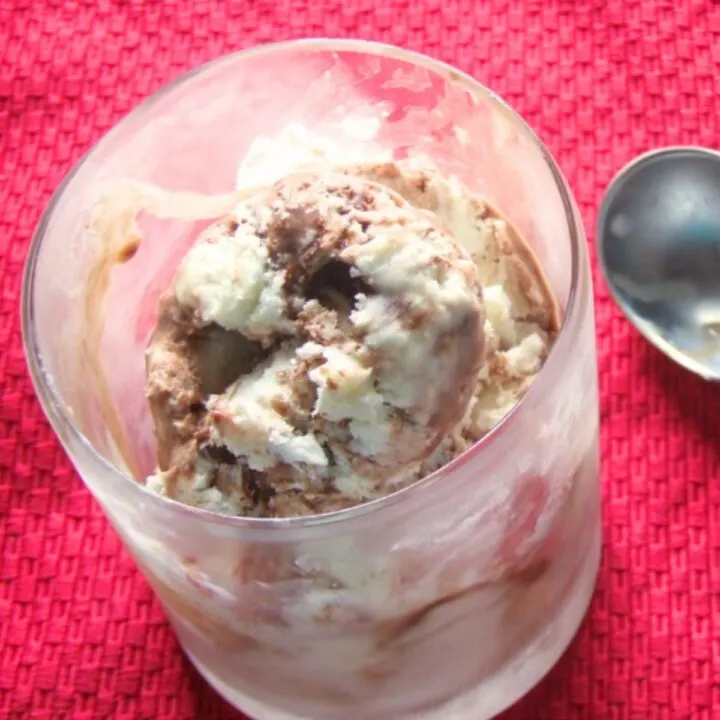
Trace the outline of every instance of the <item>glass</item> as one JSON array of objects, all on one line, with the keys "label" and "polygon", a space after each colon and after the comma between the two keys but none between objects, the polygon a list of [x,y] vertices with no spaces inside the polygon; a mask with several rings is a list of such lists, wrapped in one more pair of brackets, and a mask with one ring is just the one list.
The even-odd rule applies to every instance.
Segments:
[{"label": "glass", "polygon": [[[598,406],[591,278],[581,221],[566,184],[552,158],[521,119],[490,91],[454,69],[423,56],[382,45],[353,41],[309,40],[264,46],[226,57],[188,74],[145,102],[102,139],[58,189],[35,235],[27,263],[23,292],[23,331],[29,365],[40,401],[70,458],[161,599],[185,651],[208,681],[230,702],[258,720],[333,719],[488,718],[526,693],[555,663],[579,626],[593,591],[600,554]],[[311,518],[267,520],[217,516],[158,497],[133,480],[151,471],[155,442],[143,393],[145,345],[154,322],[156,301],[203,223],[141,217],[145,241],[133,258],[107,276],[97,272],[100,245],[86,229],[92,199],[106,181],[125,176],[175,190],[220,193],[233,189],[238,162],[258,135],[270,136],[296,122],[335,141],[347,154],[362,159],[380,146],[399,159],[422,154],[498,205],[520,229],[541,260],[564,315],[563,327],[541,372],[520,404],[480,442],[443,469],[395,495],[349,510]],[[109,284],[101,328],[88,326],[97,290]],[[106,386],[89,352],[95,340]]]}]

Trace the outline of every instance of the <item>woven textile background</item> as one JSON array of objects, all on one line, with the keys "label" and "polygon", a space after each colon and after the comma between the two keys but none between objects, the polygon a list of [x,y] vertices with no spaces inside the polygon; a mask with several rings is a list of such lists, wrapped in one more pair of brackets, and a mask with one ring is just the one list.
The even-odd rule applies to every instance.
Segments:
[{"label": "woven textile background", "polygon": [[[54,188],[82,153],[141,99],[184,71],[225,52],[272,40],[323,35],[376,39],[419,50],[460,67],[499,92],[527,118],[556,156],[576,195],[593,245],[596,210],[607,181],[631,157],[654,146],[676,144],[720,145],[720,7],[709,0],[638,1],[634,0],[241,0],[0,0],[0,719],[227,720],[240,717],[201,680],[180,651],[156,600],[64,456],[35,400],[22,355],[18,308],[21,269],[33,230]],[[707,385],[677,368],[645,343],[614,307],[596,269],[596,310],[601,393],[605,548],[597,592],[589,616],[565,657],[537,690],[506,714],[506,720],[692,719],[720,718],[720,387]]]}]

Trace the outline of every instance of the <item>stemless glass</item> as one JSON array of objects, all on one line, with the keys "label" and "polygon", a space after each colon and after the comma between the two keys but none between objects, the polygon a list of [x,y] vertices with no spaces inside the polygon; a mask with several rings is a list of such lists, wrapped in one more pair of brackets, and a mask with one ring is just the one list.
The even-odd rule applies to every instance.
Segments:
[{"label": "stemless glass", "polygon": [[[184,76],[142,104],[97,144],[58,189],[34,237],[25,271],[22,308],[25,348],[35,388],[48,418],[80,474],[161,599],[182,646],[203,675],[229,701],[257,720],[488,718],[514,702],[551,668],[574,635],[592,595],[600,554],[598,406],[591,281],[584,234],[575,204],[556,164],[525,123],[496,96],[466,75],[421,55],[374,43],[318,39],[263,46],[220,59]],[[87,225],[98,190],[123,177],[174,190],[221,194],[235,187],[238,164],[258,136],[269,138],[267,159],[251,180],[280,171],[289,161],[287,148],[273,152],[272,138],[291,125],[307,128],[326,139],[344,159],[370,159],[380,151],[400,160],[424,157],[497,205],[524,235],[540,260],[562,311],[563,326],[542,370],[519,405],[474,447],[434,474],[393,495],[356,508],[310,518],[258,519],[219,516],[157,496],[138,482],[154,465],[154,438],[143,392],[145,347],[155,319],[157,298],[169,283],[179,259],[205,224],[140,215],[145,240],[131,260],[107,273],[98,273],[103,247]],[[99,328],[88,319],[100,307]]]}]

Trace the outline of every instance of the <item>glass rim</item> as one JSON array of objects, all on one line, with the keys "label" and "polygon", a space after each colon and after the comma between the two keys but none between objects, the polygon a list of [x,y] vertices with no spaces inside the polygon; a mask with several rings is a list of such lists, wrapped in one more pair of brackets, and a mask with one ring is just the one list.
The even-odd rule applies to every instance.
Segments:
[{"label": "glass rim", "polygon": [[[575,204],[567,183],[553,156],[528,123],[499,95],[460,69],[419,52],[380,42],[337,38],[306,38],[264,44],[223,55],[181,74],[144,99],[117,122],[77,161],[54,190],[33,234],[24,264],[21,292],[21,328],[24,352],[37,399],[74,467],[74,461],[60,435],[61,428],[69,433],[108,473],[108,482],[121,482],[136,489],[147,502],[161,505],[182,516],[226,527],[257,532],[270,529],[328,526],[381,512],[405,502],[409,495],[413,496],[442,480],[443,476],[462,467],[511,428],[513,421],[527,403],[526,399],[540,392],[541,381],[558,362],[561,339],[567,335],[571,321],[581,309],[580,285],[583,281],[582,242],[584,235],[575,213]],[[563,206],[570,244],[570,286],[560,328],[544,364],[525,394],[501,420],[469,448],[438,469],[403,488],[382,497],[344,509],[316,515],[281,518],[260,518],[226,515],[184,504],[151,491],[99,453],[70,417],[50,375],[46,372],[36,335],[34,310],[35,270],[49,222],[60,200],[80,169],[127,124],[136,119],[168,94],[191,79],[220,65],[247,58],[299,49],[363,53],[372,56],[391,57],[428,70],[460,84],[470,93],[483,95],[506,113],[524,131],[540,153],[553,178]]]}]

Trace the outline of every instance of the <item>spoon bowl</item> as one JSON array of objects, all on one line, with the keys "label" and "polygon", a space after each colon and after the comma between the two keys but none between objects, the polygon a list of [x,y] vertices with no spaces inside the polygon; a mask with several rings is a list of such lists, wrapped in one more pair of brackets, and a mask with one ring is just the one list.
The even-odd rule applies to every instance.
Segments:
[{"label": "spoon bowl", "polygon": [[720,380],[720,153],[698,147],[672,147],[644,154],[622,169],[611,182],[600,209],[597,228],[597,246],[601,268],[612,295],[631,322],[650,342],[680,365],[709,380]]}]

